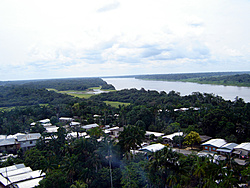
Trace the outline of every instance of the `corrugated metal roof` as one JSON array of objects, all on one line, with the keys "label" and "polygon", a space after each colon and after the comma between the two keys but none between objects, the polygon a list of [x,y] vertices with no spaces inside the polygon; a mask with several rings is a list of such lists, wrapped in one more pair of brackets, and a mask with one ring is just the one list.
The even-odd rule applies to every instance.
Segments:
[{"label": "corrugated metal roof", "polygon": [[145,135],[151,135],[152,134],[156,136],[157,137],[163,136],[164,134],[165,133],[156,132],[148,131],[147,130]]},{"label": "corrugated metal roof", "polygon": [[200,145],[205,146],[210,146],[219,148],[227,143],[226,142],[224,139],[212,139]]},{"label": "corrugated metal roof", "polygon": [[6,139],[7,135],[0,135],[0,139]]},{"label": "corrugated metal roof", "polygon": [[0,146],[4,146],[17,144],[16,143],[16,142],[15,138],[8,138],[10,139],[6,139],[0,140]]},{"label": "corrugated metal roof", "polygon": [[21,142],[22,141],[32,140],[36,140],[40,138],[41,136],[41,134],[39,133],[30,133],[28,134],[17,136],[17,140]]},{"label": "corrugated metal roof", "polygon": [[232,150],[228,149],[219,149],[221,148],[218,149],[216,150],[220,152],[231,153]]},{"label": "corrugated metal roof", "polygon": [[165,145],[158,143],[159,144],[154,144],[147,146],[144,147],[138,150],[140,151],[155,152],[164,148],[165,146]]},{"label": "corrugated metal roof", "polygon": [[163,136],[162,138],[165,138],[163,139],[167,138],[171,140],[173,140],[173,137],[178,136],[183,136],[183,132],[174,132],[176,133],[171,133],[173,134]]},{"label": "corrugated metal roof", "polygon": [[12,183],[16,183],[22,181],[36,178],[40,177],[45,176],[45,173],[42,173],[41,175],[41,170],[37,170],[37,171],[28,172],[23,174],[19,174],[14,176],[9,177],[9,179]]},{"label": "corrugated metal roof", "polygon": [[32,188],[39,185],[39,181],[40,181],[44,178],[42,177],[40,178],[38,178],[22,182],[18,183],[15,184],[20,188]]},{"label": "corrugated metal roof", "polygon": [[[231,152],[234,148],[235,147],[239,144],[233,143],[228,143],[219,148],[220,149],[224,149],[231,150]],[[218,151],[218,150],[217,149],[217,151]]]},{"label": "corrugated metal roof", "polygon": [[0,182],[5,186],[7,186],[9,182],[7,178],[6,178],[1,175],[0,176]]},{"label": "corrugated metal roof", "polygon": [[15,165],[10,166],[1,168],[0,169],[0,173],[6,172],[6,170],[9,171],[16,170],[17,169]]},{"label": "corrugated metal roof", "polygon": [[84,129],[90,129],[95,127],[99,127],[99,125],[97,124],[91,124],[87,125],[81,127]]},{"label": "corrugated metal roof", "polygon": [[14,170],[2,172],[2,175],[5,177],[9,177],[14,176],[19,174],[23,174],[29,172],[31,172],[33,170],[29,167],[26,167],[22,168]]},{"label": "corrugated metal roof", "polygon": [[236,149],[243,149],[249,151],[250,151],[250,142],[244,142],[246,143],[242,143],[235,147],[233,148]]}]

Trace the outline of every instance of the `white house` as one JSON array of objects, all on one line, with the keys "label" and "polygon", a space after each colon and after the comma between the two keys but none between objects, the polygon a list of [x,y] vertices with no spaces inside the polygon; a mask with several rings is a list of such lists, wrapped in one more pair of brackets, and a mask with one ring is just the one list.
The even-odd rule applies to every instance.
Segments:
[{"label": "white house", "polygon": [[121,127],[115,126],[117,127],[114,127],[104,130],[105,133],[115,137],[118,137],[119,136],[119,132],[123,131],[123,129],[125,128]]},{"label": "white house", "polygon": [[81,128],[86,129],[84,130],[88,130],[95,127],[99,127],[99,125],[95,123],[94,124],[90,124],[82,126]]},{"label": "white house", "polygon": [[233,143],[228,143],[224,145],[217,149],[217,153],[218,152],[221,154],[232,153],[232,152],[234,148],[235,147],[239,144]]},{"label": "white house", "polygon": [[148,140],[150,136],[150,135],[154,135],[156,138],[160,137],[164,135],[164,133],[157,132],[147,131],[146,130],[145,136]]},{"label": "white house", "polygon": [[28,133],[30,134],[21,135],[17,136],[17,140],[19,143],[21,148],[25,151],[28,149],[32,148],[32,147],[36,146],[37,141],[40,139],[41,135],[40,133]]},{"label": "white house", "polygon": [[217,149],[221,147],[227,143],[224,139],[212,139],[200,145],[202,145],[203,146],[203,150],[206,151],[213,152],[217,152]]},{"label": "white house", "polygon": [[242,158],[249,155],[250,153],[250,142],[244,142],[246,143],[242,143],[234,147],[234,149],[233,153],[238,154],[240,158],[241,157]]},{"label": "white house", "polygon": [[75,120],[73,118],[65,117],[60,117],[59,120],[59,122],[66,124],[66,123],[70,123]]},{"label": "white house", "polygon": [[164,148],[165,146],[165,145],[158,143],[159,144],[154,144],[143,147],[140,149],[139,150],[139,151],[150,152],[155,152],[160,150]]}]

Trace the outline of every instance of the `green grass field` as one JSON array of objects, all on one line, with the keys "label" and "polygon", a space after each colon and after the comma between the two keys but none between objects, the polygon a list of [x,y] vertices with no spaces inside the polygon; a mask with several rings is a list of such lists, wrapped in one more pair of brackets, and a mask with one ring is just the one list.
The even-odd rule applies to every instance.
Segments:
[{"label": "green grass field", "polygon": [[[70,95],[74,97],[83,98],[87,99],[96,94],[87,93],[90,92],[92,90],[96,89],[99,90],[97,89],[101,90],[101,86],[99,87],[95,87],[89,88],[90,91],[79,91],[73,90],[63,91],[59,91],[55,89],[51,88],[47,88],[47,90],[52,91],[54,91],[58,93],[66,94]],[[105,91],[116,91],[114,90],[102,90]]]},{"label": "green grass field", "polygon": [[104,101],[107,105],[111,105],[112,107],[119,108],[119,105],[123,106],[121,105],[123,105],[127,106],[131,104],[129,103],[118,102],[110,101]]}]

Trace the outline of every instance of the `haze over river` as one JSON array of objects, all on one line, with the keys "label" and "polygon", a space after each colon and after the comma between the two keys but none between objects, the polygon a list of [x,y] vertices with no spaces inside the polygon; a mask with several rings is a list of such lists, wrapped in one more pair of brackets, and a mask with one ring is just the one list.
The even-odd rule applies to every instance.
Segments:
[{"label": "haze over river", "polygon": [[212,93],[216,95],[220,96],[226,100],[229,100],[234,101],[236,96],[240,98],[244,99],[245,102],[250,102],[250,88],[248,87],[227,86],[217,85],[202,84],[187,82],[179,82],[161,81],[143,80],[132,78],[101,78],[109,84],[111,84],[118,90],[135,88],[138,89],[144,88],[145,90],[149,90],[164,91],[167,93],[173,90],[177,92],[180,92],[181,96],[189,95],[193,92],[208,93]]}]

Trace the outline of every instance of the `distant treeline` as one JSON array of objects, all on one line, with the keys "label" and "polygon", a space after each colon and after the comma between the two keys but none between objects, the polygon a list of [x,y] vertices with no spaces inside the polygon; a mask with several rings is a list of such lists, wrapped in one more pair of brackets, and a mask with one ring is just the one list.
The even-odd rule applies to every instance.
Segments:
[{"label": "distant treeline", "polygon": [[43,104],[57,104],[74,103],[77,101],[69,95],[57,93],[53,91],[48,91],[44,88],[42,89],[38,89],[30,87],[17,85],[18,86],[12,86],[8,87],[0,86],[0,107],[8,107],[21,106],[25,106]]},{"label": "distant treeline", "polygon": [[24,106],[42,104],[63,104],[68,103],[75,99],[67,95],[58,93],[51,91],[47,91],[46,87],[47,88],[52,88],[60,91],[71,90],[85,90],[91,87],[97,87],[101,86],[103,90],[104,89],[116,89],[111,85],[107,84],[106,82],[99,78],[81,78],[77,79],[57,79],[51,80],[29,81],[31,82],[26,81],[22,82],[23,81],[11,82],[7,83],[3,86],[0,86],[0,107]]},{"label": "distant treeline", "polygon": [[85,90],[91,87],[97,87],[102,86],[102,89],[115,89],[112,85],[108,84],[100,78],[72,78],[68,79],[59,79],[39,80],[32,80],[26,81],[28,80],[22,81],[4,81],[0,82],[0,86],[4,86],[21,85],[26,87],[30,87],[38,89],[47,88],[52,88],[61,91],[72,90],[76,90],[80,91]]},{"label": "distant treeline", "polygon": [[135,76],[136,79],[160,80],[174,81],[178,81],[193,82],[204,84],[211,84],[226,85],[241,86],[245,86],[250,87],[250,72],[212,72],[210,73],[194,73],[174,74],[165,74],[147,75],[143,75]]},{"label": "distant treeline", "polygon": [[215,77],[201,78],[197,79],[197,82],[202,83],[207,83],[225,85],[230,85],[245,86],[250,87],[250,74],[240,74],[242,75],[236,74],[238,75],[227,76]]},{"label": "distant treeline", "polygon": [[250,72],[209,72],[207,73],[189,73],[171,74],[163,74],[145,75],[139,75],[135,76],[135,78],[140,79],[147,79],[164,80],[170,80],[175,81],[188,79],[197,78],[217,77],[224,76],[236,75],[236,74],[240,75],[241,74],[250,74]]}]

